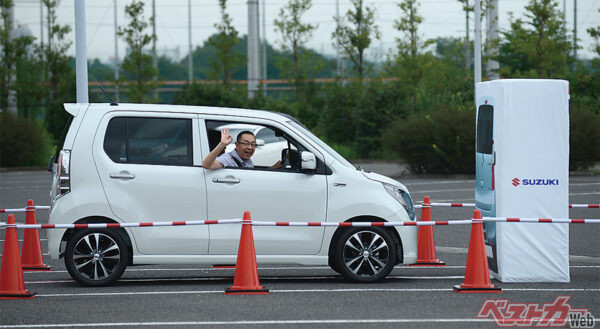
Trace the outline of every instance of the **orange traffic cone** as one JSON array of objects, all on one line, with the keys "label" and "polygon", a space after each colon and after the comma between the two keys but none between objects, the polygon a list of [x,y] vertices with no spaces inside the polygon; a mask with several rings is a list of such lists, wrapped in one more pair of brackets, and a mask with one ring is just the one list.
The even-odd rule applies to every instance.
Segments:
[{"label": "orange traffic cone", "polygon": [[[2,261],[0,267],[0,299],[30,299],[34,298],[35,293],[30,292],[25,289],[24,280],[19,252],[19,247],[17,233],[15,227],[6,227],[5,239],[2,257]],[[15,220],[14,215],[10,214],[7,221],[8,225],[15,224]]]},{"label": "orange traffic cone", "polygon": [[[412,264],[409,266],[445,266],[445,263],[436,257],[434,234],[433,233],[433,226],[419,226],[418,231],[417,242],[418,256],[416,264]],[[421,216],[420,221],[431,221],[431,205],[429,196],[425,196],[422,207]]]},{"label": "orange traffic cone", "polygon": [[[484,238],[483,234],[482,223],[473,223],[471,232],[464,283],[459,286],[454,286],[454,291],[461,293],[484,293],[501,292],[501,288],[496,288],[491,282],[489,272],[487,258],[484,243]],[[476,219],[482,219],[480,210],[475,210],[473,218]]]},{"label": "orange traffic cone", "polygon": [[[21,258],[22,265],[24,271],[50,271],[51,267],[43,263],[43,259],[38,229],[25,229],[23,243],[23,248]],[[25,224],[37,224],[36,218],[35,207],[32,199],[28,199],[27,204],[26,219]]]},{"label": "orange traffic cone", "polygon": [[250,212],[246,211],[244,214],[240,240],[237,259],[236,268],[233,284],[230,288],[226,289],[225,294],[230,295],[234,294],[238,295],[269,294],[269,290],[260,285],[258,274],[256,257],[252,229],[252,225],[250,221]]}]

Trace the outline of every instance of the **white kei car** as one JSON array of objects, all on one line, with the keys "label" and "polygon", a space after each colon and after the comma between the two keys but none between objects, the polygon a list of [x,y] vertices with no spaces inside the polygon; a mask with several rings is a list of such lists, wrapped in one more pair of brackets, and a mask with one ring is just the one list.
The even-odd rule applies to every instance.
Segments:
[{"label": "white kei car", "polygon": [[[53,177],[49,224],[187,221],[241,218],[244,211],[250,211],[252,219],[264,221],[332,222],[395,222],[416,220],[409,191],[396,180],[356,168],[291,116],[271,112],[241,109],[170,105],[126,104],[65,104],[65,108],[72,116],[68,131],[52,164]],[[48,230],[48,247],[52,258],[63,258],[69,274],[78,282],[92,286],[106,285],[120,278],[127,266],[142,264],[235,264],[241,229],[240,224],[190,226],[60,229]],[[254,237],[258,263],[283,264],[326,265],[354,281],[373,282],[384,279],[396,264],[413,264],[417,257],[417,227],[291,227],[255,226]],[[220,127],[253,126],[257,139],[264,142],[254,160],[255,168],[227,168],[206,171],[201,165],[203,158],[220,142]],[[278,160],[283,161],[283,168],[275,170],[267,168]]]}]

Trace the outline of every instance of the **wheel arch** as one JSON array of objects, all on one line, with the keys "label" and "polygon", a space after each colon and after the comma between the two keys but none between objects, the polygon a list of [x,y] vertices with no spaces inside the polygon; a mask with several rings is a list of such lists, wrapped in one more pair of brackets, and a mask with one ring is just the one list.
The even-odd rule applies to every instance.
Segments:
[{"label": "wheel arch", "polygon": [[[397,230],[393,227],[382,227],[392,235],[396,244],[397,251],[397,255],[396,264],[403,263],[403,251],[402,240]],[[329,244],[328,257],[328,262],[330,267],[333,267],[333,260],[335,248],[335,243],[340,236],[347,227],[338,227],[334,233]],[[386,222],[388,221],[380,217],[363,215],[361,216],[356,216],[349,219],[343,222]]]},{"label": "wheel arch", "polygon": [[[123,238],[126,244],[129,251],[129,257],[127,265],[131,265],[133,262],[133,248],[131,240],[128,233],[126,232],[124,228],[109,228],[113,230]],[[82,218],[73,223],[76,224],[102,223],[119,223],[111,218],[100,216],[90,216],[88,217]],[[66,243],[71,236],[75,233],[77,229],[67,229],[63,235],[61,239],[60,252],[60,258],[64,257],[65,247],[66,249]]]}]

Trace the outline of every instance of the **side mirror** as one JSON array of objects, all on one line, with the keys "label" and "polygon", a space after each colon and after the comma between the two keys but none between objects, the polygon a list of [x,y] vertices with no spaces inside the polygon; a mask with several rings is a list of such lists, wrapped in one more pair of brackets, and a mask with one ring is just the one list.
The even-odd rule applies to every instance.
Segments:
[{"label": "side mirror", "polygon": [[256,139],[256,141],[255,141],[257,146],[263,146],[265,145],[265,141],[261,139]]},{"label": "side mirror", "polygon": [[302,152],[301,153],[301,169],[304,170],[315,170],[316,168],[316,158],[314,154],[310,152],[304,151]]}]

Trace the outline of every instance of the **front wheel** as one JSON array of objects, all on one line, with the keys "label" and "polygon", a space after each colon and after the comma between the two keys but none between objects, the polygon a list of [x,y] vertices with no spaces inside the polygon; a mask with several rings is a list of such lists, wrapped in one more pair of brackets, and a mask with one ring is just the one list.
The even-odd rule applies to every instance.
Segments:
[{"label": "front wheel", "polygon": [[67,242],[65,257],[65,265],[71,277],[82,284],[89,286],[101,286],[110,284],[119,279],[125,270],[129,256],[129,250],[124,240],[121,235],[114,231],[102,229],[85,229],[77,232],[71,236]]},{"label": "front wheel", "polygon": [[350,280],[358,282],[377,282],[383,280],[392,270],[397,259],[397,248],[391,235],[384,229],[377,227],[373,227],[365,228],[357,227],[348,230],[343,233],[335,243],[334,262],[336,269]]}]

